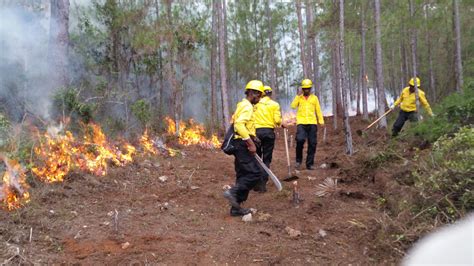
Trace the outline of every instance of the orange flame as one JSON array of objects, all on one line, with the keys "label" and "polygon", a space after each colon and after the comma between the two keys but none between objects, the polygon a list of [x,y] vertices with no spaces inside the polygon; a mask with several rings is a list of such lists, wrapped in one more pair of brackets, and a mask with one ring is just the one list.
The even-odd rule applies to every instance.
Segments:
[{"label": "orange flame", "polygon": [[72,155],[78,151],[77,147],[72,147],[75,140],[71,132],[66,131],[66,134],[62,136],[61,135],[53,136],[47,132],[44,135],[46,141],[40,143],[40,146],[35,148],[34,151],[42,166],[32,168],[32,172],[43,181],[48,182],[61,182],[71,169],[73,165],[73,160]]},{"label": "orange flame", "polygon": [[124,142],[122,150],[108,142],[106,137],[99,126],[95,124],[90,124],[85,126],[85,133],[82,142],[75,139],[71,132],[66,131],[65,135],[46,133],[44,135],[46,141],[41,143],[39,147],[34,150],[40,166],[34,166],[31,171],[43,181],[48,182],[62,182],[64,178],[71,170],[76,168],[96,175],[103,176],[107,174],[108,167],[110,162],[118,166],[123,166],[132,161],[136,150],[132,145]]},{"label": "orange flame", "polygon": [[84,170],[88,171],[96,175],[101,175],[103,176],[107,174],[108,164],[110,161],[114,164],[120,166],[124,165],[126,161],[120,160],[123,158],[118,154],[120,154],[119,149],[113,146],[108,143],[105,135],[99,126],[95,124],[90,124],[86,126],[86,133],[84,137],[84,143],[80,150],[82,156],[78,159],[79,167]]},{"label": "orange flame", "polygon": [[140,139],[140,143],[144,151],[155,155],[161,150],[161,154],[166,155],[173,157],[177,155],[180,151],[169,147],[161,141],[154,142],[153,139],[152,141],[148,135],[148,133],[146,129],[145,131],[141,138]]},{"label": "orange flame", "polygon": [[147,152],[153,154],[157,154],[158,152],[153,143],[150,139],[148,135],[147,128],[144,133],[141,137],[140,139],[140,143],[142,146],[145,152]]},{"label": "orange flame", "polygon": [[0,154],[0,157],[4,162],[7,168],[2,178],[3,182],[0,192],[0,202],[3,202],[7,210],[13,210],[21,207],[30,201],[30,194],[25,190],[29,188],[26,182],[26,178],[25,171],[17,161],[11,160]]},{"label": "orange flame", "polygon": [[[205,130],[203,125],[197,123],[192,119],[190,119],[187,124],[181,121],[180,120],[179,127],[179,143],[186,146],[193,145],[199,145],[204,148],[215,148],[219,146],[220,142],[216,135],[212,135],[208,140],[205,135]],[[165,118],[168,124],[167,130],[168,134],[172,135],[176,134],[176,124],[174,120],[168,117]]]},{"label": "orange flame", "polygon": [[283,113],[282,118],[283,122],[287,124],[288,125],[292,125],[296,124],[296,113],[292,111],[288,112]]}]

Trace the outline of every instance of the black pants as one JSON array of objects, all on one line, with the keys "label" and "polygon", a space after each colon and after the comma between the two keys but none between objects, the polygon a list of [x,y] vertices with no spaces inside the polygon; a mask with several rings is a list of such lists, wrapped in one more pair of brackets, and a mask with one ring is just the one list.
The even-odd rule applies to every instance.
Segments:
[{"label": "black pants", "polygon": [[[257,149],[257,154],[260,156],[267,167],[271,167],[270,166],[272,159],[272,155],[274,147],[275,141],[275,136],[274,129],[272,128],[260,128],[256,129],[256,134],[259,139],[260,139],[261,143],[261,144]],[[268,175],[265,175],[264,180],[262,181],[267,182],[268,180]]]},{"label": "black pants", "polygon": [[400,110],[399,114],[396,121],[395,122],[392,129],[392,136],[397,136],[401,130],[407,120],[409,120],[412,122],[416,122],[417,120],[417,114],[415,111],[409,112],[405,112],[407,111]]},{"label": "black pants", "polygon": [[246,143],[242,140],[238,139],[239,140],[233,140],[236,148],[234,165],[236,174],[236,181],[235,186],[232,187],[230,191],[236,198],[238,203],[246,201],[248,197],[249,191],[255,187],[258,184],[265,174],[264,170],[258,163],[254,156],[252,156],[248,150]]},{"label": "black pants", "polygon": [[315,124],[305,125],[301,124],[297,125],[296,140],[296,162],[301,164],[303,156],[303,149],[305,141],[308,140],[308,145],[306,161],[306,167],[310,167],[310,166],[314,165],[314,161],[316,149],[317,141],[317,127]]},{"label": "black pants", "polygon": [[263,159],[262,159],[266,166],[269,167],[271,163],[272,159],[272,155],[274,147],[275,141],[275,136],[274,129],[272,128],[259,128],[257,129],[256,130],[256,134],[259,139],[260,139],[261,143],[260,147],[257,149],[257,153],[261,158],[263,154]]}]

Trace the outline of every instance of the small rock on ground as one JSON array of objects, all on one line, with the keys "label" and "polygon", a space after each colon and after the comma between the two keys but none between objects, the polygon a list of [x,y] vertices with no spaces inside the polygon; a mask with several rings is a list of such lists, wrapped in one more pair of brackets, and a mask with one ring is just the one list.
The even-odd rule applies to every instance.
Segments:
[{"label": "small rock on ground", "polygon": [[295,238],[301,236],[301,231],[297,230],[294,229],[287,226],[285,229],[285,230],[289,235],[291,238]]},{"label": "small rock on ground", "polygon": [[247,214],[242,217],[242,221],[247,222],[251,222],[252,220],[252,213],[249,213]]}]

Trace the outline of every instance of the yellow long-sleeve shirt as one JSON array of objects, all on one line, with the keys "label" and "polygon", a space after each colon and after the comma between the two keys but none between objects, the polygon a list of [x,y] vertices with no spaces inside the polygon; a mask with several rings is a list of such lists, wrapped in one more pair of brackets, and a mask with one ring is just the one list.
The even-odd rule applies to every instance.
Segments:
[{"label": "yellow long-sleeve shirt", "polygon": [[236,132],[235,139],[242,139],[246,140],[251,136],[255,136],[256,134],[255,126],[254,121],[254,106],[250,102],[250,101],[245,98],[237,104],[236,110],[233,115],[234,131]]},{"label": "yellow long-sleeve shirt", "polygon": [[[395,101],[394,106],[396,106],[400,105],[401,110],[408,112],[416,111],[416,97],[415,92],[411,93],[409,89],[409,87],[407,87],[403,89],[401,94],[399,98]],[[428,113],[432,116],[432,111],[430,106],[425,96],[425,92],[420,89],[418,89],[419,98],[420,102]]]},{"label": "yellow long-sleeve shirt", "polygon": [[310,94],[307,99],[304,95],[297,95],[294,99],[291,104],[291,108],[296,109],[297,107],[297,112],[296,116],[297,124],[317,124],[324,125],[324,120],[319,102],[318,97],[313,94]]},{"label": "yellow long-sleeve shirt", "polygon": [[277,102],[273,101],[270,97],[266,96],[261,99],[255,106],[254,119],[255,117],[255,128],[274,128],[281,125],[282,119],[280,110],[280,106]]}]

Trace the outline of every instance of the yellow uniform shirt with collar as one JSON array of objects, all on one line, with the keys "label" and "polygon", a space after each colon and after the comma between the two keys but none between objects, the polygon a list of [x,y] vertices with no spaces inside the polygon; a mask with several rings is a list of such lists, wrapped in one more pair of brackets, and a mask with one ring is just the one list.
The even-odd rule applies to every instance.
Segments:
[{"label": "yellow uniform shirt with collar", "polygon": [[255,128],[274,128],[281,125],[282,119],[280,110],[280,106],[277,102],[273,101],[270,97],[266,96],[261,99],[255,106],[254,118],[255,120]]},{"label": "yellow uniform shirt with collar", "polygon": [[236,111],[234,112],[233,119],[235,135],[235,139],[241,139],[245,140],[249,138],[256,135],[254,120],[254,106],[250,102],[250,101],[245,98],[237,104]]},{"label": "yellow uniform shirt with collar", "polygon": [[319,101],[317,96],[313,94],[310,94],[307,99],[304,95],[297,95],[294,99],[291,104],[291,108],[296,109],[297,107],[297,112],[296,116],[297,124],[317,124],[324,125],[324,120],[320,106]]},{"label": "yellow uniform shirt with collar", "polygon": [[[394,106],[396,106],[400,105],[401,110],[405,111],[406,112],[411,112],[416,111],[416,97],[415,92],[411,93],[409,87],[407,87],[403,89],[401,94],[399,98],[395,101]],[[425,96],[425,92],[420,89],[418,89],[419,98],[420,102],[428,113],[432,116],[432,111],[430,106]]]}]

